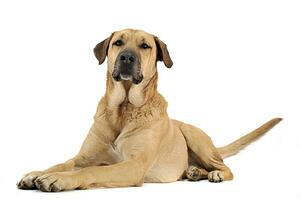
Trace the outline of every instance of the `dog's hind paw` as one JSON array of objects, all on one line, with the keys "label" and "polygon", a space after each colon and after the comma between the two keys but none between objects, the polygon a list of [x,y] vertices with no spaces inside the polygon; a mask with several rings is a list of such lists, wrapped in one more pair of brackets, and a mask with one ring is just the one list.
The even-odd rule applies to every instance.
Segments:
[{"label": "dog's hind paw", "polygon": [[194,166],[189,166],[187,170],[186,171],[186,176],[188,179],[189,180],[194,181],[198,181],[204,179],[206,179],[208,175],[208,172],[204,169],[199,168]]},{"label": "dog's hind paw", "polygon": [[208,178],[209,182],[213,182],[215,183],[222,182],[224,179],[224,177],[221,171],[217,170],[215,170],[210,172],[209,171]]}]

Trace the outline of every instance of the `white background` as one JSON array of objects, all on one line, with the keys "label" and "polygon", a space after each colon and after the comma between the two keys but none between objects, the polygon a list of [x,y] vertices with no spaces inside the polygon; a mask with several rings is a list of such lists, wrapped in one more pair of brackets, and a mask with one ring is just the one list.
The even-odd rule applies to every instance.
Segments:
[{"label": "white background", "polygon": [[[300,1],[265,1],[261,0],[245,1],[187,1],[183,2],[171,1],[112,1],[44,1],[38,0],[14,1],[0,1],[0,134],[0,177],[1,199],[42,199],[89,199],[118,199],[190,198],[199,199],[301,199],[300,184],[300,116],[301,106],[300,89],[301,83],[299,70],[301,66],[301,13]],[[104,93],[106,65],[98,66],[92,50],[97,43],[109,36],[111,32],[128,27],[142,29],[160,37],[168,46],[174,65],[171,69],[166,69],[162,63],[158,64],[159,75],[159,90],[169,102],[168,110],[171,117],[197,125],[210,135],[217,146],[223,145],[252,130],[273,117],[284,117],[283,121],[263,138],[236,156],[225,160],[232,170],[235,176],[233,181],[215,184],[206,181],[198,182],[179,182],[168,184],[146,184],[140,188],[100,189],[66,192],[53,194],[34,191],[24,191],[16,189],[15,184],[25,172],[46,168],[57,163],[62,162],[76,154],[91,125],[98,101]]]}]

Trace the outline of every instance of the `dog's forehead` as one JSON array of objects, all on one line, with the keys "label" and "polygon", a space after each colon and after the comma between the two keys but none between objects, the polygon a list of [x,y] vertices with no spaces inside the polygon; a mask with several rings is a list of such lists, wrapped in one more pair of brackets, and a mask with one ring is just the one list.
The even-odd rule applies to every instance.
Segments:
[{"label": "dog's forehead", "polygon": [[120,38],[126,40],[137,40],[139,41],[144,40],[149,41],[153,40],[153,35],[141,30],[127,29],[123,30],[114,32],[114,38]]}]

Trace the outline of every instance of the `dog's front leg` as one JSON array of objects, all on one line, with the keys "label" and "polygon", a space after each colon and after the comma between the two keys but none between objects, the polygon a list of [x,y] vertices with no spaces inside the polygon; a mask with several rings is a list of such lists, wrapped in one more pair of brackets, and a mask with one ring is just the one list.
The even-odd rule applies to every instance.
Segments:
[{"label": "dog's front leg", "polygon": [[144,176],[149,168],[157,157],[160,146],[160,142],[162,138],[161,132],[154,131],[150,129],[144,129],[140,128],[133,132],[122,133],[116,143],[116,147],[123,157],[123,161],[119,162],[119,163],[106,166],[93,166],[80,169],[80,170],[68,172],[57,172],[43,175],[37,178],[35,185],[42,191],[57,191],[77,189],[83,189],[95,187],[115,187],[138,186],[142,184],[144,180]]},{"label": "dog's front leg", "polygon": [[75,165],[75,163],[73,159],[71,159],[64,163],[58,164],[51,167],[46,170],[42,171],[33,171],[26,174],[24,176],[17,184],[17,187],[20,189],[24,189],[28,190],[32,189],[36,189],[36,187],[34,181],[39,177],[43,175],[48,173],[57,172],[70,171],[74,169]]},{"label": "dog's front leg", "polygon": [[61,172],[72,171],[76,169],[81,168],[97,165],[105,165],[112,164],[117,162],[111,152],[111,143],[114,138],[114,134],[109,128],[106,121],[96,118],[95,122],[91,128],[89,133],[83,144],[79,153],[73,158],[63,163],[55,165],[43,171],[34,171],[26,174],[17,184],[19,189],[36,189],[35,182],[36,179],[41,176],[56,172]]},{"label": "dog's front leg", "polygon": [[81,169],[81,170],[69,172],[57,172],[48,174],[38,177],[36,181],[36,185],[41,191],[50,192],[56,192],[65,190],[80,189],[84,189],[96,187],[116,187],[137,186],[142,185],[144,173],[142,163],[137,160],[128,160],[120,163],[108,166],[94,166]]}]

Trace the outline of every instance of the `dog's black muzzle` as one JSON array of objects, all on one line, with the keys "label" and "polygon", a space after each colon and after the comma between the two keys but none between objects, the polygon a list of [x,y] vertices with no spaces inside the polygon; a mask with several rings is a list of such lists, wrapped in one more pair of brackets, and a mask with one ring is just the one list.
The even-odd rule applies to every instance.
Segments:
[{"label": "dog's black muzzle", "polygon": [[117,57],[115,64],[114,70],[112,76],[116,81],[126,80],[130,80],[131,81],[135,84],[139,84],[143,79],[143,74],[142,76],[141,69],[139,59],[138,57],[133,51],[129,50],[123,50]]}]

